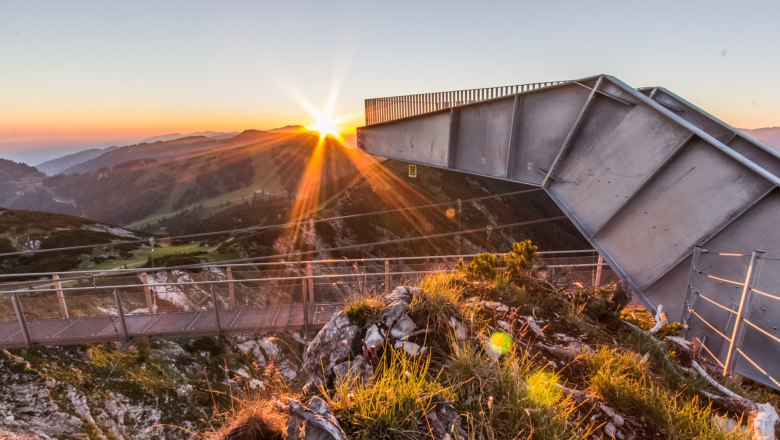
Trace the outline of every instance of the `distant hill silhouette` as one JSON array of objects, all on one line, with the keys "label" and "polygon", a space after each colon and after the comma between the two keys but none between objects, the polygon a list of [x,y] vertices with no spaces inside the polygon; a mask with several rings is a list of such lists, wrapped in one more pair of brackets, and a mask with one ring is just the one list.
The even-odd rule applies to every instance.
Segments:
[{"label": "distant hill silhouette", "polygon": [[773,148],[780,154],[780,127],[766,127],[768,128],[750,129],[743,129],[742,131],[748,135]]},{"label": "distant hill silhouette", "polygon": [[97,157],[111,149],[117,147],[109,147],[105,149],[97,148],[89,149],[66,155],[43,163],[36,166],[37,169],[48,175],[56,175],[69,168]]}]

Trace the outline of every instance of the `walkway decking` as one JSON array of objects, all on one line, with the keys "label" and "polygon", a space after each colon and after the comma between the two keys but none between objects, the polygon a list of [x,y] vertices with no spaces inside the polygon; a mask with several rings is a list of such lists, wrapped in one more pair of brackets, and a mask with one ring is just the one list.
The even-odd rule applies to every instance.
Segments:
[{"label": "walkway decking", "polygon": [[[124,317],[127,329],[127,338],[123,333],[121,322],[118,316],[90,317],[63,319],[26,320],[32,345],[61,345],[121,341],[128,339],[143,337],[183,337],[224,334],[229,333],[250,333],[262,331],[303,329],[305,325],[304,310],[301,305],[283,305],[219,310],[219,327],[213,310],[170,312],[151,314],[128,314]],[[27,345],[21,326],[17,321],[0,322],[0,348],[23,347]],[[309,307],[308,328],[320,328],[344,305],[338,304],[317,304]]]}]

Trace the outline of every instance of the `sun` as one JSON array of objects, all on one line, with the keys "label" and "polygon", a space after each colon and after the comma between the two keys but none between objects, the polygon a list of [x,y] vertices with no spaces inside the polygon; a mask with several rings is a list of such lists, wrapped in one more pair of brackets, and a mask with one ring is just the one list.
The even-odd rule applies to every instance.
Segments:
[{"label": "sun", "polygon": [[318,132],[321,138],[331,137],[339,139],[341,130],[339,125],[342,121],[328,114],[324,114],[322,115],[316,115],[314,123],[305,127],[309,130]]}]

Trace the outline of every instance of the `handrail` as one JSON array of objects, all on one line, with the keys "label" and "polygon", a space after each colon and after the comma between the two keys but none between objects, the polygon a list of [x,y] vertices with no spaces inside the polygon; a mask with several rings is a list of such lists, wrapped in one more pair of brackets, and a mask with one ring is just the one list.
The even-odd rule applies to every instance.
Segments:
[{"label": "handrail", "polygon": [[[222,264],[218,261],[198,264],[153,268],[146,268],[91,270],[82,270],[51,272],[42,272],[11,274],[0,274],[0,279],[7,278],[39,277],[57,275],[64,278],[70,275],[111,276],[130,274],[137,274],[145,272],[168,271],[187,269],[191,270],[215,267],[254,267],[310,264],[353,263],[386,261],[440,260],[464,258],[471,258],[479,254],[452,254],[448,255],[437,255],[402,257],[379,257],[344,259],[332,259],[289,261],[234,263],[226,263]],[[595,254],[596,250],[589,249],[567,251],[538,251],[539,257],[570,254]],[[40,280],[31,280],[27,281],[15,281],[4,285],[25,284],[32,282],[36,282]],[[508,253],[497,253],[493,255],[502,256]],[[68,277],[70,281],[78,277]]]},{"label": "handrail", "polygon": [[483,88],[458,90],[453,91],[372,98],[365,100],[366,125],[374,125],[468,104],[500,98],[569,82],[570,81],[552,81],[545,82]]}]

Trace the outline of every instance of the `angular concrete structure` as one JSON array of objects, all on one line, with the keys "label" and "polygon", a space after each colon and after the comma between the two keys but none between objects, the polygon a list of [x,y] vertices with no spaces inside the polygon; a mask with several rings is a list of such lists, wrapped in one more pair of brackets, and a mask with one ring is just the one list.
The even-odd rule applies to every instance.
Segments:
[{"label": "angular concrete structure", "polygon": [[[649,308],[663,305],[672,320],[680,320],[688,315],[686,303],[694,249],[698,246],[721,252],[744,252],[761,249],[780,258],[780,155],[662,88],[634,89],[614,77],[602,75],[574,81],[374,99],[366,101],[367,125],[358,129],[358,146],[370,154],[542,187],[618,274],[629,283]],[[761,312],[775,337],[780,320],[780,300]],[[713,273],[739,272],[733,261],[711,261]],[[780,287],[780,273],[764,274],[766,281]],[[702,336],[712,330],[691,322],[692,331]],[[721,303],[734,302],[731,292],[724,292],[719,299]],[[717,317],[722,321],[724,331],[728,331],[728,317]],[[773,347],[775,359],[780,359],[780,345]],[[780,365],[774,366],[775,374],[780,375]]]}]

